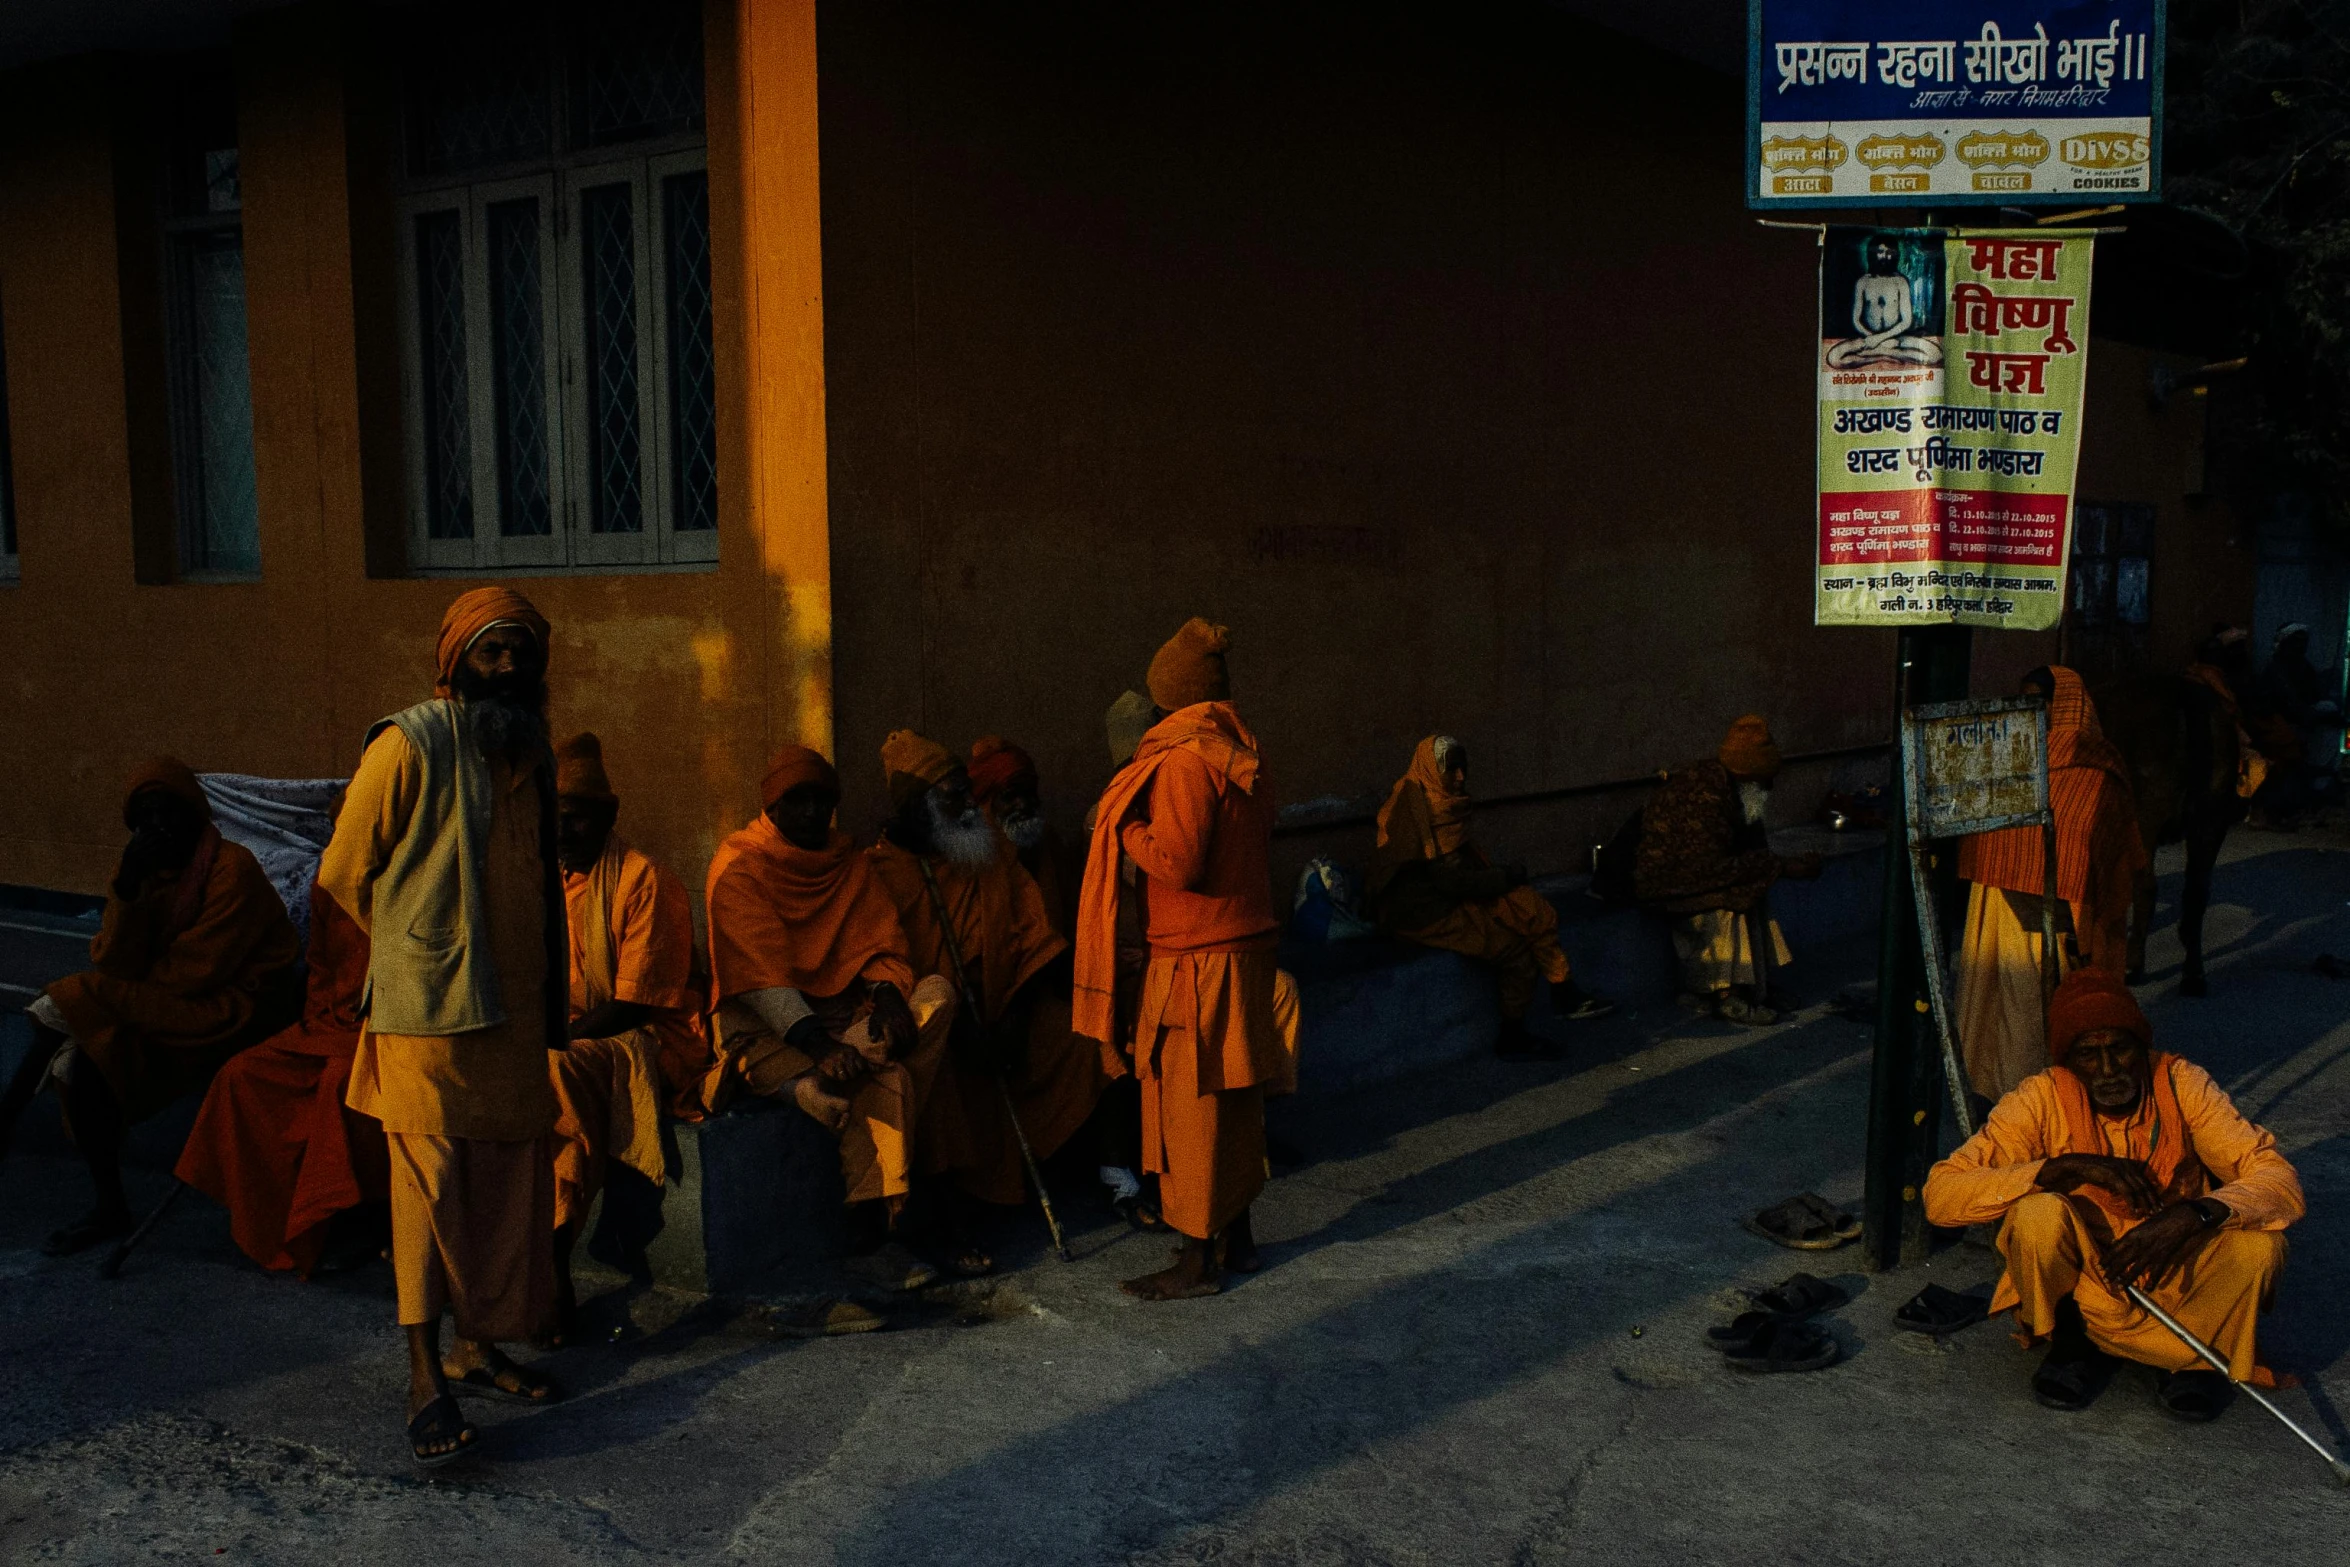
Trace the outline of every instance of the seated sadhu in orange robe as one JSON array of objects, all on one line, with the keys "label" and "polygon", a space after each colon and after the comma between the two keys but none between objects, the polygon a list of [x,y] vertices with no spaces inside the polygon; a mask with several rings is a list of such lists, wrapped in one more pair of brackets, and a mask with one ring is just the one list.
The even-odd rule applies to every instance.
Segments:
[{"label": "seated sadhu in orange robe", "polygon": [[1579,990],[1557,938],[1558,916],[1551,904],[1531,888],[1523,866],[1493,867],[1469,840],[1468,748],[1450,735],[1423,738],[1378,815],[1376,847],[1364,891],[1383,929],[1413,943],[1457,952],[1494,969],[1499,977],[1502,1055],[1522,1055],[1550,1050],[1523,1025],[1538,983],[1549,983],[1559,1016],[1580,1021],[1607,1016],[1614,1007]]},{"label": "seated sadhu in orange robe", "polygon": [[49,1236],[44,1251],[65,1255],[128,1232],[134,1222],[120,1180],[119,1155],[126,1129],[200,1087],[235,1052],[276,1031],[299,1013],[299,940],[281,899],[250,851],[221,837],[200,784],[185,765],[167,758],[150,763],[132,777],[122,815],[132,834],[109,888],[100,931],[91,944],[93,969],[55,981],[29,1008],[34,1044],[0,1104],[0,1147],[45,1078],[58,1081],[69,1129],[90,1171],[97,1199],[91,1212]]},{"label": "seated sadhu in orange robe", "polygon": [[659,1187],[668,1177],[660,1126],[665,1109],[694,1120],[702,1115],[699,1091],[711,1058],[700,1023],[700,996],[694,978],[694,935],[689,892],[680,880],[634,847],[614,829],[620,804],[610,785],[597,736],[581,733],[559,747],[556,754],[557,844],[563,879],[569,940],[569,1046],[546,1057],[557,1103],[554,1212],[558,1342],[573,1329],[577,1302],[570,1271],[572,1249],[615,1158]]},{"label": "seated sadhu in orange robe", "polygon": [[1143,1163],[1159,1177],[1162,1216],[1187,1239],[1173,1268],[1123,1283],[1126,1292],[1153,1301],[1211,1294],[1221,1288],[1224,1264],[1247,1271],[1257,1260],[1248,1208],[1265,1182],[1264,1093],[1287,1069],[1275,1007],[1275,948],[1280,930],[1271,895],[1270,840],[1276,806],[1254,739],[1230,702],[1226,630],[1195,618],[1155,655],[1148,678],[1153,703],[1166,715],[1148,732],[1101,800],[1081,897],[1075,981],[1076,1027],[1090,1039],[1115,1044],[1121,851],[1146,879],[1149,956],[1134,1023],[1134,1066],[1142,1088]]},{"label": "seated sadhu in orange robe", "polygon": [[[1085,1127],[1107,1081],[1098,1045],[1070,1029],[1067,941],[1053,929],[1041,891],[1003,834],[972,801],[966,770],[945,748],[908,731],[897,731],[881,749],[894,813],[867,855],[899,914],[916,969],[950,977],[965,1000],[954,1042],[916,1130],[920,1169],[950,1175],[961,1190],[986,1203],[1017,1205],[1027,1189],[1019,1135],[1038,1161],[1048,1158]],[[955,1272],[986,1272],[992,1261],[950,1236],[946,1253]]]},{"label": "seated sadhu in orange robe", "polygon": [[762,814],[723,842],[709,869],[708,905],[718,1070],[708,1090],[713,1111],[736,1089],[790,1101],[838,1136],[848,1203],[874,1206],[893,1222],[904,1208],[915,1166],[915,1131],[938,1074],[956,1011],[954,985],[938,974],[918,978],[895,907],[867,858],[833,822],[840,791],[832,764],[805,746],[787,745],[761,783]]},{"label": "seated sadhu in orange robe", "polygon": [[[548,1378],[516,1364],[497,1345],[540,1335],[553,1320],[554,1100],[545,1055],[567,1040],[567,956],[552,767],[544,720],[549,625],[524,597],[505,588],[479,588],[457,598],[442,620],[434,697],[379,722],[372,729],[317,875],[319,888],[371,936],[367,1001],[346,1102],[382,1123],[390,1155],[392,1248],[398,1315],[410,1348],[409,1437],[415,1459],[426,1467],[452,1461],[476,1440],[451,1394],[491,1391],[544,1403],[561,1396]],[[454,1317],[455,1335],[446,1358],[440,1351],[442,1317]]]},{"label": "seated sadhu in orange robe", "polygon": [[[380,1123],[347,1107],[345,1097],[358,1040],[369,958],[368,938],[331,898],[313,888],[305,1011],[299,1022],[230,1058],[214,1079],[176,1167],[177,1177],[227,1208],[236,1245],[262,1267],[308,1275],[319,1265],[333,1218],[364,1203],[384,1203],[388,1196],[388,1150]],[[380,1233],[362,1253],[371,1259],[381,1244]]]},{"label": "seated sadhu in orange robe", "polygon": [[[2102,732],[2095,706],[2074,670],[2058,665],[2026,675],[2022,689],[2049,699],[2048,776],[2057,854],[2059,968],[2080,962],[2121,976],[2127,968],[2128,925],[2138,877],[2147,865],[2127,762]],[[1970,1085],[1982,1098],[1995,1099],[2046,1066],[2049,1059],[2043,1037],[2042,900],[2046,850],[2044,829],[2034,825],[1967,836],[1959,841],[1958,874],[1973,885],[1955,966],[1956,1028]]]},{"label": "seated sadhu in orange robe", "polygon": [[2049,1009],[2048,1038],[2054,1065],[2027,1078],[1998,1102],[1982,1130],[1931,1171],[1923,1195],[1929,1222],[1951,1228],[1998,1222],[2006,1265],[1991,1310],[2015,1310],[2019,1342],[2052,1344],[2032,1386],[2040,1402],[2056,1408],[2082,1408],[2094,1397],[2106,1355],[2140,1362],[2166,1373],[2157,1387],[2167,1408],[2189,1418],[2210,1418],[2225,1400],[2223,1379],[2124,1292],[2133,1283],[2228,1362],[2232,1379],[2275,1385],[2256,1355],[2255,1318],[2271,1301],[2287,1250],[2282,1232],[2305,1212],[2300,1182],[2269,1132],[2246,1119],[2202,1067],[2153,1047],[2151,1026],[2120,978],[2086,967],[2066,977]]},{"label": "seated sadhu in orange robe", "polygon": [[1050,822],[1042,809],[1040,776],[1033,758],[1024,749],[998,736],[988,735],[973,742],[967,769],[971,796],[1014,847],[1020,866],[1031,876],[1040,891],[1051,928],[1066,940],[1073,938],[1079,884],[1083,873],[1083,844],[1071,845]]}]

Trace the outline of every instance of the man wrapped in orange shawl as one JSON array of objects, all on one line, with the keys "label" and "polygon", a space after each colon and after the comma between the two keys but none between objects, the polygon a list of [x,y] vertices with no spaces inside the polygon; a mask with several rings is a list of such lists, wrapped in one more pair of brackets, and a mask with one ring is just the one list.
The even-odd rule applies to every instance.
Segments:
[{"label": "man wrapped in orange shawl", "polygon": [[299,1011],[299,940],[280,898],[250,851],[221,837],[202,789],[186,765],[165,757],[139,770],[126,790],[122,819],[133,834],[110,885],[100,931],[91,944],[92,969],[56,981],[27,1009],[34,1026],[33,1047],[0,1104],[0,1150],[19,1115],[47,1077],[59,1083],[67,1122],[92,1176],[96,1200],[90,1213],[52,1234],[43,1248],[53,1256],[75,1252],[129,1231],[133,1221],[121,1183],[119,1157],[125,1129],[202,1086],[230,1055],[287,1024]]},{"label": "man wrapped in orange shawl", "polygon": [[215,1077],[175,1170],[177,1177],[227,1208],[236,1245],[262,1267],[307,1275],[318,1266],[333,1217],[364,1202],[382,1202],[388,1197],[388,1152],[381,1124],[344,1104],[360,1029],[369,954],[368,938],[331,898],[313,888],[305,1013],[296,1024],[229,1059]]},{"label": "man wrapped in orange shawl", "polygon": [[[2126,970],[2128,923],[2138,875],[2146,865],[2125,761],[2102,733],[2094,705],[2075,671],[2058,665],[2026,679],[2026,687],[2049,692],[2049,785],[2056,826],[2060,969],[2076,960],[2119,976]],[[1957,966],[1957,1029],[1968,1076],[1976,1094],[1994,1100],[2045,1066],[2040,939],[2044,860],[2043,829],[2028,826],[1969,836],[1960,842],[1958,874],[1973,884]],[[2074,951],[2064,951],[2068,922]]]},{"label": "man wrapped in orange shawl", "polygon": [[570,950],[569,978],[570,1044],[547,1058],[557,1103],[555,1233],[558,1339],[568,1334],[577,1308],[568,1262],[579,1232],[615,1158],[658,1188],[667,1175],[660,1123],[665,1107],[690,1120],[702,1116],[699,1091],[711,1058],[701,1026],[691,905],[685,885],[615,831],[619,803],[604,768],[601,743],[594,734],[580,734],[557,748],[557,846],[562,867]]},{"label": "man wrapped in orange shawl", "polygon": [[2246,1119],[2202,1067],[2153,1048],[2151,1027],[2125,985],[2105,970],[2084,967],[2062,982],[2048,1016],[2049,1068],[2026,1079],[1998,1102],[1982,1129],[1930,1172],[1923,1194],[1928,1221],[1951,1229],[1998,1221],[2006,1264],[1991,1310],[2015,1310],[2019,1343],[2053,1342],[2033,1389],[2051,1407],[2079,1408],[2095,1395],[2100,1355],[2120,1356],[2165,1370],[2161,1396],[2175,1414],[2208,1419],[2224,1400],[2225,1388],[2177,1338],[2128,1298],[2124,1286],[2135,1283],[2184,1326],[2227,1358],[2232,1378],[2275,1385],[2256,1355],[2255,1320],[2270,1300],[2287,1251],[2282,1231],[2305,1211],[2300,1183],[2269,1132]]},{"label": "man wrapped in orange shawl", "polygon": [[1108,1045],[1117,1042],[1117,940],[1123,851],[1145,880],[1149,956],[1134,1028],[1136,1073],[1141,1082],[1144,1166],[1159,1175],[1162,1216],[1187,1238],[1175,1267],[1124,1283],[1127,1293],[1155,1300],[1207,1295],[1220,1290],[1223,1264],[1251,1269],[1257,1256],[1248,1211],[1265,1178],[1264,1093],[1286,1068],[1275,1010],[1275,949],[1279,927],[1271,895],[1270,838],[1276,807],[1254,738],[1230,702],[1226,630],[1194,618],[1158,652],[1148,675],[1152,701],[1163,714],[1100,801],[1080,902],[1075,1001],[1077,1031]]},{"label": "man wrapped in orange shawl", "polygon": [[1574,987],[1567,959],[1557,940],[1558,917],[1554,908],[1528,885],[1524,867],[1494,868],[1469,840],[1468,753],[1461,741],[1444,734],[1423,739],[1378,814],[1376,845],[1364,891],[1383,929],[1414,943],[1457,952],[1497,970],[1503,1026],[1500,1053],[1515,1056],[1545,1048],[1523,1025],[1538,983],[1549,982],[1561,1017],[1598,1018],[1614,1009]]},{"label": "man wrapped in orange shawl", "polygon": [[708,1093],[714,1111],[736,1087],[790,1101],[837,1135],[849,1203],[880,1203],[894,1216],[910,1190],[916,1127],[939,1070],[957,1007],[953,983],[937,974],[917,978],[896,909],[866,856],[833,823],[840,790],[832,764],[810,749],[792,744],[781,751],[761,782],[762,814],[723,842],[709,869],[708,904],[718,1070]]}]

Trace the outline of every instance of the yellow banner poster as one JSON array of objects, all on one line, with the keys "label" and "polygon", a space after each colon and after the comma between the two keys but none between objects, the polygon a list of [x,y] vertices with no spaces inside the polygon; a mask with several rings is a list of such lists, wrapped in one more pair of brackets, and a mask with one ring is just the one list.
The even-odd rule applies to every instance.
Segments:
[{"label": "yellow banner poster", "polygon": [[1960,624],[2022,630],[2053,629],[2062,617],[2086,365],[2093,233],[2073,230],[1877,230],[1829,228],[1822,240],[1818,420],[1818,571],[1815,618],[1819,625]]}]

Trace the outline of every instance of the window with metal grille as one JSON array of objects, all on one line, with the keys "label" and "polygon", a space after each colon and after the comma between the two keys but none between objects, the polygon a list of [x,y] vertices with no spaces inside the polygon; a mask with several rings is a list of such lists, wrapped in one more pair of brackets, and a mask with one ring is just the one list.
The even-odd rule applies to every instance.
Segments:
[{"label": "window with metal grille", "polygon": [[2072,609],[2075,626],[2091,631],[2125,628],[2141,630],[2150,622],[2150,562],[2156,513],[2151,504],[2082,501],[2076,511],[2071,571],[2073,584]]},{"label": "window with metal grille", "polygon": [[252,579],[261,572],[241,227],[241,195],[232,90],[226,76],[191,84],[175,107],[162,188],[165,361],[179,577],[193,580]]},{"label": "window with metal grille", "polygon": [[406,64],[400,237],[405,381],[414,564],[425,571],[691,564],[715,560],[717,486],[709,225],[699,7],[600,0],[588,5],[506,11],[487,23],[423,28],[430,44]]}]

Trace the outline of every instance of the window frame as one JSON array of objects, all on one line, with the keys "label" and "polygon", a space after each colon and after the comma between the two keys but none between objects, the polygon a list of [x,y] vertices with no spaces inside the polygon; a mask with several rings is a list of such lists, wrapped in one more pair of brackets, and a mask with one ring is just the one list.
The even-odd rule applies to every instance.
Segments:
[{"label": "window frame", "polygon": [[[244,266],[241,198],[234,207],[197,212],[164,210],[159,217],[160,285],[162,291],[164,396],[172,492],[172,581],[191,583],[254,583],[263,578],[260,558],[259,433],[253,398],[250,297]],[[254,563],[250,569],[196,564],[195,538],[209,533],[203,462],[204,402],[190,268],[192,249],[208,240],[225,240],[237,256],[239,325],[246,365],[245,458],[254,471],[253,515]]]},{"label": "window frame", "polygon": [[[578,132],[575,63],[561,44],[550,55],[548,150],[469,168],[418,173],[408,161],[413,132],[404,124],[395,201],[401,411],[407,495],[408,570],[415,575],[705,569],[719,558],[717,526],[678,531],[674,375],[665,182],[679,174],[708,174],[707,134],[701,128],[675,128],[639,138],[590,144]],[[525,194],[539,199],[541,341],[551,533],[544,536],[504,534],[499,464],[489,207]],[[617,183],[628,186],[634,280],[638,531],[597,533],[594,526],[596,440],[589,349],[587,241],[582,220],[586,192]],[[427,427],[418,220],[428,213],[459,213],[471,537],[431,538],[432,433]]]},{"label": "window frame", "polygon": [[0,587],[16,586],[21,580],[21,544],[13,469],[13,453],[4,320],[0,320]]}]

